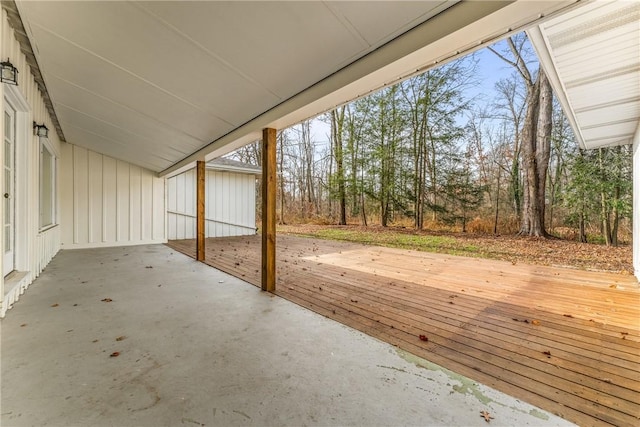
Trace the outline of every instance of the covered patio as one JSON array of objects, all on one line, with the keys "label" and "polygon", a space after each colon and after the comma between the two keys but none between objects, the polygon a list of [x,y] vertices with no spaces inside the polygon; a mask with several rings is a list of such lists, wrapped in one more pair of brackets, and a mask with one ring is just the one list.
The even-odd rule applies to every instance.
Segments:
[{"label": "covered patio", "polygon": [[257,292],[255,287],[161,245],[61,251],[2,324],[2,413],[0,421],[3,426],[221,426],[244,425],[268,426],[385,425],[487,425],[480,412],[490,413],[494,425],[540,425],[569,426],[568,422],[542,410],[284,300],[267,293]]},{"label": "covered patio", "polygon": [[[579,425],[636,425],[640,417],[640,291],[635,277],[612,273],[594,272],[420,252],[279,235],[278,245],[276,294],[300,305],[463,375],[561,416]],[[260,287],[259,236],[208,239],[205,263]],[[195,240],[169,241],[171,247],[195,258]]]},{"label": "covered patio", "polygon": [[[2,327],[2,425],[186,425],[423,424],[486,425],[480,411],[496,425],[562,424],[566,422],[475,382],[479,381],[581,424],[637,425],[638,416],[638,305],[637,282],[588,277],[579,272],[495,267],[484,270],[447,259],[416,284],[416,260],[399,253],[338,246],[312,249],[285,243],[275,250],[276,131],[527,29],[584,148],[620,143],[634,145],[634,211],[640,211],[640,143],[637,51],[640,9],[635,2],[530,1],[304,2],[40,2],[3,0],[0,21],[4,150],[0,150],[3,226],[0,288]],[[230,241],[239,257],[205,246],[205,163],[246,144],[263,139],[262,247]],[[385,344],[200,264],[160,244],[167,242],[167,179],[197,167],[197,257],[276,294],[383,340]],[[586,76],[580,54],[606,51],[609,59],[588,58],[608,67]],[[640,221],[634,221],[634,268],[640,277]],[[591,49],[591,36],[624,50]],[[368,264],[372,258],[380,261],[374,273]],[[396,263],[385,265],[380,259],[395,257]],[[622,32],[620,44],[611,32]],[[431,363],[451,367],[455,374]]]}]

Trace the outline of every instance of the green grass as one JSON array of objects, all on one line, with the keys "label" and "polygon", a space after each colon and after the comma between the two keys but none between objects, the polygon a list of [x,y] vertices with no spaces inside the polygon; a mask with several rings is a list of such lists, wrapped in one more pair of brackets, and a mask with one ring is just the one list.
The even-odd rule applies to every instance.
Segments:
[{"label": "green grass", "polygon": [[387,231],[383,233],[372,231],[337,229],[321,229],[316,232],[306,233],[297,235],[330,240],[336,240],[364,244],[430,252],[444,253],[454,255],[477,256],[481,256],[479,248],[473,245],[464,244],[451,237],[419,235]]}]

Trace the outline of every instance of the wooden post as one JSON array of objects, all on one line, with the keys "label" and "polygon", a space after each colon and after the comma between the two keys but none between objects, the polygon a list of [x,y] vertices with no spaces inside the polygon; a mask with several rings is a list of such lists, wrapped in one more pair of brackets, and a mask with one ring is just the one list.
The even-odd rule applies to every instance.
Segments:
[{"label": "wooden post", "polygon": [[276,130],[271,128],[264,128],[263,133],[262,160],[262,283],[262,290],[271,292],[275,291],[276,287],[275,253],[276,251]]},{"label": "wooden post", "polygon": [[205,180],[206,170],[204,161],[197,161],[196,176],[197,189],[196,194],[196,245],[197,243],[196,258],[199,261],[205,261]]}]

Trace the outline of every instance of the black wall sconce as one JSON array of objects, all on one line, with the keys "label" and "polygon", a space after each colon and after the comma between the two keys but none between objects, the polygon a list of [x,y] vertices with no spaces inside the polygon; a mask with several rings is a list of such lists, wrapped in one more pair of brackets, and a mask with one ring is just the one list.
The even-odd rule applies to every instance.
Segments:
[{"label": "black wall sconce", "polygon": [[38,136],[38,137],[42,137],[47,138],[48,136],[48,129],[45,124],[38,125],[36,122],[33,122],[34,134]]},{"label": "black wall sconce", "polygon": [[17,77],[18,79],[18,71],[14,65],[10,62],[9,58],[4,62],[0,62],[1,71],[0,76],[0,82],[14,85],[18,85]]}]

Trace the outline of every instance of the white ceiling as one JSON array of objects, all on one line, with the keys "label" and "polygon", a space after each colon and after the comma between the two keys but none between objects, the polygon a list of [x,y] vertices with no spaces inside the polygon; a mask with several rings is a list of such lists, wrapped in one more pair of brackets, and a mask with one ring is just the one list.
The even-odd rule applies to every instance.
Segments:
[{"label": "white ceiling", "polygon": [[163,173],[174,173],[197,159],[207,160],[258,138],[260,127],[285,127],[446,59],[474,49],[574,4],[577,0],[533,1],[467,1],[286,1],[282,2],[206,1],[193,2],[179,1],[70,1],[16,1],[19,11],[67,141]]},{"label": "white ceiling", "polygon": [[630,144],[640,121],[640,1],[603,1],[593,2],[545,22],[537,28],[529,32],[545,69],[552,79],[555,91],[569,116],[578,139],[583,148],[596,148],[609,145]]},{"label": "white ceiling", "polygon": [[67,141],[159,171],[359,58],[454,3],[440,0],[419,2],[167,2],[108,2],[86,1],[64,2],[19,2],[18,7],[32,44]]}]

